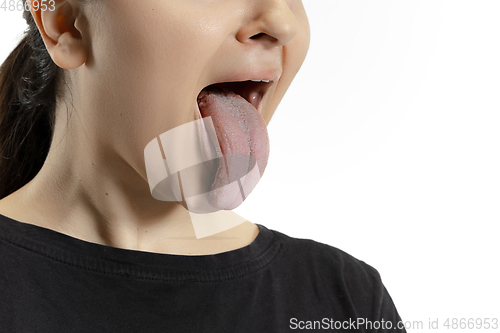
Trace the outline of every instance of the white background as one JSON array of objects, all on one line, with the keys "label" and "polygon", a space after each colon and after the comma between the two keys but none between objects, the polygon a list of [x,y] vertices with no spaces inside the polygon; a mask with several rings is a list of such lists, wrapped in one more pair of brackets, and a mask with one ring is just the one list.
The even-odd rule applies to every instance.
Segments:
[{"label": "white background", "polygon": [[[303,66],[268,126],[271,145],[269,164],[261,181],[244,203],[234,211],[251,221],[295,237],[313,239],[339,248],[375,267],[380,273],[403,319],[407,321],[422,321],[426,328],[429,319],[438,319],[441,329],[445,318],[469,318],[500,317],[499,233],[497,226],[500,220],[500,10],[499,0],[463,1],[458,0],[370,1],[304,0],[312,32],[310,51]],[[5,12],[0,12],[0,61],[4,60],[25,28],[20,12]],[[426,329],[412,329],[416,332],[433,331]]]}]

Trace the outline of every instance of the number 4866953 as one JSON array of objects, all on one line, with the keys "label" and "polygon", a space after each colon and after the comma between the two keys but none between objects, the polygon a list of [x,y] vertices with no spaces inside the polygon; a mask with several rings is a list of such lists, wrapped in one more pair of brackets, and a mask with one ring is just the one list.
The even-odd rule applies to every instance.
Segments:
[{"label": "number 4866953", "polygon": [[448,329],[496,329],[499,327],[498,322],[498,318],[447,318],[442,325]]},{"label": "number 4866953", "polygon": [[40,10],[45,11],[49,10],[50,12],[55,10],[55,0],[27,0],[24,2],[21,0],[5,0],[0,4],[0,9],[12,11],[18,10],[19,11],[29,11],[32,7],[36,11]]}]

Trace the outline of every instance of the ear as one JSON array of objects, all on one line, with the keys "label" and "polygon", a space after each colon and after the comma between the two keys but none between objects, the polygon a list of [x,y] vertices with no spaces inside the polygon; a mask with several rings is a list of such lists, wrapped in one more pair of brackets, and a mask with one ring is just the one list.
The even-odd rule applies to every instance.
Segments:
[{"label": "ear", "polygon": [[30,6],[30,11],[36,23],[45,45],[53,61],[60,67],[66,69],[78,68],[87,61],[88,53],[82,42],[82,33],[77,27],[79,25],[77,21],[79,11],[73,0],[56,0],[51,2],[50,5],[43,6],[43,2],[38,2],[40,6]]}]

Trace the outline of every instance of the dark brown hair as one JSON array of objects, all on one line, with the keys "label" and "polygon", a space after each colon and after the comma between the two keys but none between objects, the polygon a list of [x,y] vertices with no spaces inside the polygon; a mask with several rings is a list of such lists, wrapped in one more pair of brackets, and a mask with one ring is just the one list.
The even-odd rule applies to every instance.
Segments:
[{"label": "dark brown hair", "polygon": [[52,139],[55,122],[56,97],[60,97],[59,86],[65,71],[56,65],[50,57],[36,24],[30,12],[25,10],[23,16],[28,25],[23,38],[0,67],[0,199],[16,191],[30,181],[40,170],[47,156]]}]

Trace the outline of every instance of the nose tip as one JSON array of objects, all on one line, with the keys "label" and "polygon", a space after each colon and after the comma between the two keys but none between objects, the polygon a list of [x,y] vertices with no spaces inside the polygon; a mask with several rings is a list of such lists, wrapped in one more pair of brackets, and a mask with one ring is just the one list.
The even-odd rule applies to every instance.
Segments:
[{"label": "nose tip", "polygon": [[242,43],[268,42],[275,46],[281,46],[286,44],[298,33],[298,22],[294,12],[290,8],[286,0],[251,0],[253,8],[252,12],[254,16],[250,23],[244,26],[235,37]]}]

